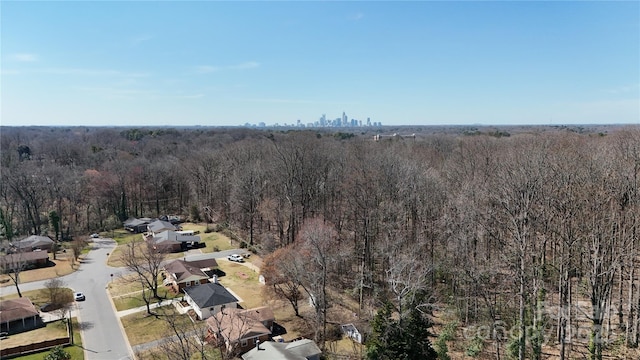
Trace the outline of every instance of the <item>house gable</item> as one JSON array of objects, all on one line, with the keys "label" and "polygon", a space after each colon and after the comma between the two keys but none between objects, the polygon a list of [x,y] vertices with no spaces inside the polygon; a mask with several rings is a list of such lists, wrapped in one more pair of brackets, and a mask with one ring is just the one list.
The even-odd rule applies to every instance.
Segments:
[{"label": "house gable", "polygon": [[185,293],[201,308],[209,308],[222,305],[237,303],[238,299],[219,283],[209,283],[198,286],[190,287],[184,289]]}]

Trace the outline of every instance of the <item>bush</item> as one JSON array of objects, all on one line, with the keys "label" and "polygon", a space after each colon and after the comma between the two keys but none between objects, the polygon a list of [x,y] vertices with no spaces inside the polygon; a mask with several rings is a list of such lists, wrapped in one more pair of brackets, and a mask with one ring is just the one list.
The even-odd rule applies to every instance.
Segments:
[{"label": "bush", "polygon": [[447,341],[451,341],[455,338],[455,334],[458,326],[457,320],[446,324],[443,328],[434,345],[436,351],[439,359],[449,360]]},{"label": "bush", "polygon": [[476,334],[472,340],[470,342],[466,350],[466,355],[472,357],[477,357],[482,351],[484,347],[484,341],[480,336]]},{"label": "bush", "polygon": [[60,346],[55,346],[51,351],[51,352],[44,357],[44,360],[69,360],[71,359],[71,355],[67,352]]}]

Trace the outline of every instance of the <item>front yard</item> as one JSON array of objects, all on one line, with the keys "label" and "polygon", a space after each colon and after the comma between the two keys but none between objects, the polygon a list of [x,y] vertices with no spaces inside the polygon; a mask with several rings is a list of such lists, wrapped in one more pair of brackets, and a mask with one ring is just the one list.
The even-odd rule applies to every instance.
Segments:
[{"label": "front yard", "polygon": [[[44,280],[56,277],[67,275],[73,272],[77,269],[77,264],[74,263],[71,253],[66,253],[58,252],[56,260],[52,260],[52,255],[49,253],[50,262],[54,263],[54,266],[33,269],[21,271],[19,275],[20,283],[26,283],[36,281]],[[15,286],[7,274],[0,274],[0,287],[11,286]]]},{"label": "front yard", "polygon": [[[22,333],[9,336],[9,338],[2,340],[2,347],[6,348],[23,345],[32,344],[34,340],[41,341],[50,340],[67,336],[67,328],[65,323],[61,321],[49,322],[46,327]],[[76,318],[72,318],[73,333],[74,345],[66,347],[63,349],[70,354],[72,360],[80,360],[84,359],[84,352],[82,346],[82,340],[79,330],[80,328]],[[42,360],[49,351],[44,351],[23,356],[12,358],[18,360]]]},{"label": "front yard", "polygon": [[[153,310],[159,315],[157,316],[149,315],[145,312],[140,312],[122,317],[121,321],[129,340],[131,346],[143,344],[159,340],[174,335],[168,322],[164,320],[166,316],[172,316],[178,314],[174,306],[164,306]],[[176,317],[177,325],[181,328],[191,330],[194,326],[190,318],[186,315]],[[202,326],[206,326],[206,323],[201,322],[196,325]]]}]

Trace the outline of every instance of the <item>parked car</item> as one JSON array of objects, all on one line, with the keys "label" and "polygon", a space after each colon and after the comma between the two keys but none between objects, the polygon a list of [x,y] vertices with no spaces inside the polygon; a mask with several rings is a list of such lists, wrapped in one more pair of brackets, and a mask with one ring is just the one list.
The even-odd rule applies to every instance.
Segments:
[{"label": "parked car", "polygon": [[63,306],[60,304],[56,304],[46,303],[41,306],[40,309],[41,312],[48,312],[56,310],[61,308]]},{"label": "parked car", "polygon": [[74,295],[74,300],[77,301],[84,301],[86,299],[84,294],[81,292],[75,292]]},{"label": "parked car", "polygon": [[98,238],[101,236],[97,233],[94,233],[89,236],[92,238]]},{"label": "parked car", "polygon": [[242,256],[237,254],[234,254],[227,256],[228,261],[239,262],[241,263],[245,261],[244,260]]}]

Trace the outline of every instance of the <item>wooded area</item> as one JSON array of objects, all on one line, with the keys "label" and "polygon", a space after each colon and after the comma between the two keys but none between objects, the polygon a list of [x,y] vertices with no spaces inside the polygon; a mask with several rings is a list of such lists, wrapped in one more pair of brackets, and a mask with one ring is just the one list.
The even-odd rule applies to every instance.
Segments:
[{"label": "wooded area", "polygon": [[[448,311],[459,325],[460,343],[481,339],[479,353],[498,358],[541,359],[544,352],[569,359],[572,352],[587,351],[594,360],[606,353],[636,348],[640,341],[640,272],[638,228],[640,217],[640,128],[632,127],[611,128],[607,133],[561,127],[534,127],[515,132],[459,129],[455,131],[425,131],[412,138],[390,137],[375,142],[372,134],[346,134],[327,131],[291,131],[210,128],[171,129],[83,128],[1,128],[0,223],[3,238],[10,241],[32,234],[45,234],[63,240],[120,227],[126,218],[178,215],[191,221],[220,224],[242,237],[247,248],[264,256],[269,271],[299,284],[279,288],[282,294],[303,288],[311,294],[318,311],[316,337],[323,340],[326,330],[322,315],[331,302],[331,291],[344,292],[360,303],[362,319],[373,320],[378,309],[399,314],[399,329],[414,324],[413,317]],[[314,271],[299,271],[295,260],[303,255]],[[285,261],[291,265],[282,270],[272,264]]]}]

